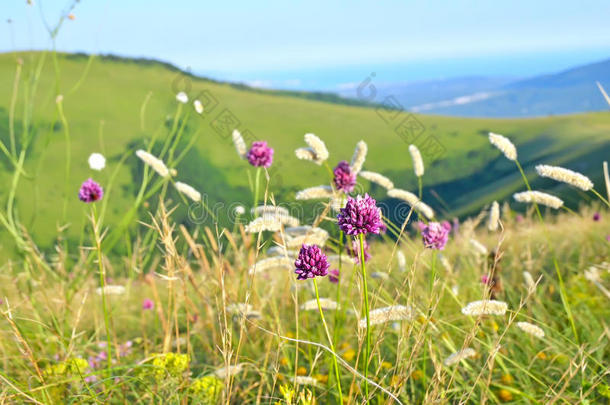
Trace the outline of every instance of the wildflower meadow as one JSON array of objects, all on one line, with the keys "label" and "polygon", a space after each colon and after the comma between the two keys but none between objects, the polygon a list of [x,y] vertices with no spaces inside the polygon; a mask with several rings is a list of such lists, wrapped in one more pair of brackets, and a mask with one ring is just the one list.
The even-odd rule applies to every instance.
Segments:
[{"label": "wildflower meadow", "polygon": [[[470,404],[601,404],[610,402],[610,180],[605,160],[590,161],[596,178],[561,165],[553,156],[527,156],[527,165],[520,162],[523,144],[486,121],[482,149],[509,177],[499,188],[513,190],[507,198],[490,193],[477,195],[478,206],[467,215],[450,215],[453,200],[433,196],[426,182],[442,157],[429,158],[419,146],[393,135],[391,143],[377,141],[374,135],[339,144],[331,135],[321,136],[314,118],[307,125],[308,130],[281,134],[282,138],[297,139],[297,148],[268,137],[261,131],[252,137],[242,126],[226,124],[222,137],[200,121],[210,108],[209,97],[188,89],[143,96],[143,103],[128,108],[142,136],[105,154],[104,123],[95,134],[72,131],[71,120],[82,121],[74,109],[67,115],[64,106],[87,80],[66,87],[58,53],[51,51],[16,56],[12,61],[7,122],[0,125],[0,145],[3,167],[0,219],[3,254],[0,275],[0,398],[3,403],[68,404]],[[218,158],[241,183],[234,201],[217,197],[225,179],[213,182],[214,171],[198,165],[194,147],[202,138],[205,148],[223,142],[232,152]],[[26,207],[54,207],[41,213],[46,238],[35,232]],[[160,126],[152,131],[146,110],[150,97],[160,100]],[[55,73],[51,85],[41,82],[40,72],[48,68]],[[52,116],[39,117],[40,103],[51,106]],[[384,158],[384,150],[402,148],[398,157]],[[52,186],[37,179],[53,169]],[[287,118],[260,112],[268,122]],[[128,188],[123,181],[130,167],[134,173]],[[468,169],[468,161],[445,175]]]}]

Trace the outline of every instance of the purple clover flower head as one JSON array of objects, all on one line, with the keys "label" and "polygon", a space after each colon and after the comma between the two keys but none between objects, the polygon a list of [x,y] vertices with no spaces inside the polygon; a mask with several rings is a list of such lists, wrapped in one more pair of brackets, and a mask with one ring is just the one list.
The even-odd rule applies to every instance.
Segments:
[{"label": "purple clover flower head", "polygon": [[103,190],[101,186],[90,178],[84,182],[81,186],[79,193],[79,199],[86,203],[90,203],[101,200],[103,196]]},{"label": "purple clover flower head", "polygon": [[593,216],[593,221],[597,222],[600,221],[601,217],[600,213],[599,212],[595,212]]},{"label": "purple clover flower head", "polygon": [[350,193],[354,188],[356,184],[356,174],[352,173],[349,165],[347,161],[342,161],[333,169],[334,177],[333,181],[337,190],[346,193]]},{"label": "purple clover flower head", "polygon": [[331,283],[337,284],[339,281],[339,274],[340,274],[338,269],[333,269],[332,271],[331,269],[328,275],[328,278]]},{"label": "purple clover flower head", "polygon": [[258,167],[263,167],[267,168],[271,166],[273,159],[274,150],[268,146],[266,141],[257,141],[253,142],[251,147],[247,154],[247,158],[249,163],[253,166]]},{"label": "purple clover flower head", "polygon": [[451,225],[446,221],[442,222],[444,223],[432,222],[426,225],[420,222],[419,227],[421,232],[424,245],[427,248],[439,250],[443,250],[448,240],[449,233],[451,229]]},{"label": "purple clover flower head", "polygon": [[150,310],[154,309],[154,301],[148,298],[145,298],[142,304],[142,309],[145,310]]},{"label": "purple clover flower head", "polygon": [[348,235],[355,235],[373,233],[378,234],[382,226],[381,215],[381,211],[376,205],[376,201],[367,194],[363,196],[359,195],[356,198],[348,197],[345,207],[341,209],[337,217],[338,221],[338,225],[343,232]]},{"label": "purple clover flower head", "polygon": [[317,245],[307,245],[303,244],[301,248],[299,255],[295,263],[297,278],[299,280],[304,280],[318,276],[320,277],[328,275],[328,269],[330,265],[326,256]]},{"label": "purple clover flower head", "polygon": [[483,274],[481,277],[481,283],[486,285],[489,284],[490,279],[488,275],[487,274]]},{"label": "purple clover flower head", "polygon": [[521,223],[525,220],[524,219],[523,215],[519,214],[518,213],[516,217],[516,221],[517,223]]},{"label": "purple clover flower head", "polygon": [[[360,243],[358,239],[354,239],[350,248],[348,245],[348,254],[354,258],[354,263],[360,263]],[[367,263],[371,257],[369,250],[369,246],[365,238],[363,245],[364,249],[364,259]]]}]

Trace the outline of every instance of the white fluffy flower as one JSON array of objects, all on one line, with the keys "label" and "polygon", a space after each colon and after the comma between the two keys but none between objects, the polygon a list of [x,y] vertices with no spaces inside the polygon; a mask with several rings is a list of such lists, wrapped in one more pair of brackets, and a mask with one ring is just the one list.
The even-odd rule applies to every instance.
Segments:
[{"label": "white fluffy flower", "polygon": [[494,300],[481,300],[479,301],[475,301],[468,304],[463,308],[461,312],[465,315],[477,316],[482,315],[504,315],[508,308],[507,304],[505,302]]},{"label": "white fluffy flower", "polygon": [[186,93],[184,92],[179,92],[176,96],[176,100],[181,103],[186,104],[188,101],[188,97]]},{"label": "white fluffy flower", "polygon": [[516,193],[512,196],[516,201],[524,203],[535,203],[540,205],[544,205],[554,209],[558,209],[562,207],[564,203],[561,199],[552,195],[543,192],[537,191],[523,191],[525,192]]},{"label": "white fluffy flower", "polygon": [[185,183],[181,182],[176,182],[175,184],[175,188],[181,193],[185,195],[192,200],[196,202],[200,202],[201,200],[201,195],[196,189],[189,185]]},{"label": "white fluffy flower", "polygon": [[244,206],[240,205],[237,205],[234,210],[236,215],[240,215],[238,216],[244,215],[246,211]]},{"label": "white fluffy flower", "polygon": [[489,141],[495,146],[504,154],[507,159],[514,161],[517,159],[517,151],[515,146],[509,139],[504,136],[489,132]]},{"label": "white fluffy flower", "polygon": [[224,367],[216,370],[214,373],[218,378],[223,379],[237,374],[242,371],[243,367],[243,363],[240,363],[240,364],[228,366],[229,367]]},{"label": "white fluffy flower", "polygon": [[[405,320],[413,320],[413,311],[411,307],[407,306],[399,305],[394,305],[396,306],[391,306],[377,309],[370,311],[370,325],[375,325],[383,323],[392,321]],[[358,326],[361,328],[366,328],[367,322],[366,318],[364,318],[359,321]]]},{"label": "white fluffy flower", "polygon": [[388,190],[394,189],[394,183],[387,177],[375,172],[367,171],[361,171],[359,174],[360,176],[369,181],[377,184],[383,187]]},{"label": "white fluffy flower", "polygon": [[247,147],[245,142],[239,131],[235,129],[232,134],[232,138],[237,152],[239,156],[243,159],[245,159],[247,155]]},{"label": "white fluffy flower", "polygon": [[88,159],[88,163],[91,169],[95,170],[100,171],[104,169],[106,164],[106,160],[104,156],[102,154],[98,153],[92,153],[89,157]]},{"label": "white fluffy flower", "polygon": [[410,152],[413,163],[414,168],[414,172],[417,177],[422,177],[424,174],[424,165],[422,157],[420,152],[418,148],[414,145],[410,145],[409,148],[409,152]]},{"label": "white fluffy flower", "polygon": [[[335,310],[338,308],[338,304],[334,300],[327,298],[320,298],[320,305],[323,310]],[[311,300],[307,301],[301,305],[301,310],[318,310],[318,304],[316,298]]]},{"label": "white fluffy flower", "polygon": [[249,270],[249,274],[255,274],[269,270],[273,268],[284,268],[289,269],[293,268],[294,264],[294,260],[285,256],[277,256],[260,260],[253,265]]},{"label": "white fluffy flower", "polygon": [[594,185],[592,181],[589,178],[582,174],[565,168],[546,165],[537,165],[536,168],[537,173],[542,177],[546,177],[561,182],[567,183],[584,191],[588,191],[592,189]]},{"label": "white fluffy flower", "polygon": [[103,289],[100,287],[95,290],[98,295],[102,295],[102,291],[103,291],[105,295],[120,295],[124,294],[126,290],[124,286],[118,285],[106,285]]},{"label": "white fluffy flower", "polygon": [[474,238],[471,238],[470,241],[471,246],[473,247],[476,252],[480,254],[485,256],[489,254],[489,253],[486,247]]},{"label": "white fluffy flower", "polygon": [[275,232],[280,230],[282,226],[282,222],[278,218],[274,216],[264,216],[256,218],[252,221],[244,228],[247,233],[257,233],[265,231],[270,231]]},{"label": "white fluffy flower", "polygon": [[323,199],[329,199],[333,197],[333,189],[329,186],[317,186],[311,187],[297,192],[295,198],[298,200]]},{"label": "white fluffy flower", "polygon": [[202,104],[200,100],[195,100],[193,104],[194,106],[195,111],[199,114],[202,114],[204,110],[203,104]]},{"label": "white fluffy flower", "polygon": [[500,209],[499,205],[497,201],[494,201],[490,209],[489,216],[488,229],[491,231],[495,231],[497,230],[499,225]]},{"label": "white fluffy flower", "polygon": [[319,165],[323,162],[328,159],[329,153],[325,144],[321,139],[314,134],[310,133],[304,135],[304,139],[311,149],[314,155],[314,159],[313,161]]},{"label": "white fluffy flower", "polygon": [[169,177],[170,173],[169,169],[167,167],[164,162],[153,155],[141,149],[136,151],[136,155],[145,163],[150,166],[153,170],[163,177]]},{"label": "white fluffy flower", "polygon": [[465,359],[475,357],[477,353],[476,352],[476,351],[471,348],[466,348],[464,349],[454,353],[449,356],[444,360],[444,364],[447,366],[455,364]]},{"label": "white fluffy flower", "polygon": [[539,327],[538,326],[531,323],[525,322],[517,322],[517,326],[523,331],[529,334],[542,339],[545,335],[544,331]]},{"label": "white fluffy flower", "polygon": [[350,165],[350,169],[352,173],[357,174],[361,171],[363,165],[366,159],[368,148],[367,144],[362,140],[357,143]]}]

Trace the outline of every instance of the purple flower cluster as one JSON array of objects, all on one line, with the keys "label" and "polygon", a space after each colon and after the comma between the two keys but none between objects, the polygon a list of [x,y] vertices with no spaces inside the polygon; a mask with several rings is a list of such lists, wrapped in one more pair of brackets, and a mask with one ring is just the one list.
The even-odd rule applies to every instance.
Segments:
[{"label": "purple flower cluster", "polygon": [[599,212],[595,212],[593,216],[593,220],[596,222],[600,221],[601,217],[600,213]]},{"label": "purple flower cluster", "polygon": [[80,200],[86,203],[91,203],[100,200],[103,196],[103,190],[101,186],[90,178],[82,184],[78,195]]},{"label": "purple flower cluster", "polygon": [[353,174],[347,161],[341,161],[335,168],[333,172],[334,176],[333,182],[337,190],[342,191],[346,193],[350,193],[354,188],[356,184],[356,174]]},{"label": "purple flower cluster", "polygon": [[150,310],[154,309],[154,301],[148,298],[145,298],[142,304],[142,309],[145,310]]},{"label": "purple flower cluster", "polygon": [[273,159],[274,150],[268,146],[266,141],[257,141],[253,142],[251,147],[247,154],[247,158],[249,162],[252,166],[259,167],[263,167],[267,168],[271,166]]},{"label": "purple flower cluster", "polygon": [[304,280],[318,276],[320,277],[328,275],[329,262],[327,257],[317,245],[302,245],[299,255],[295,263],[295,272],[297,275],[297,279]]},{"label": "purple flower cluster", "polygon": [[426,225],[420,222],[419,227],[421,232],[424,245],[427,248],[439,250],[443,250],[448,240],[449,233],[451,229],[451,225],[446,221],[442,222],[444,223],[432,222]]},{"label": "purple flower cluster", "polygon": [[356,198],[348,197],[345,208],[342,208],[337,217],[340,229],[347,235],[355,235],[373,233],[378,234],[382,225],[380,209],[376,205],[376,201],[367,194],[363,196],[359,195]]},{"label": "purple flower cluster", "polygon": [[[354,239],[351,245],[351,249],[348,245],[348,254],[354,258],[354,263],[360,263],[360,243],[358,239]],[[365,238],[363,242],[364,252],[364,259],[366,263],[371,257],[369,250],[369,246]]]},{"label": "purple flower cluster", "polygon": [[328,275],[328,278],[331,283],[337,284],[339,281],[339,276],[340,274],[338,269],[333,269],[332,271],[331,269]]}]

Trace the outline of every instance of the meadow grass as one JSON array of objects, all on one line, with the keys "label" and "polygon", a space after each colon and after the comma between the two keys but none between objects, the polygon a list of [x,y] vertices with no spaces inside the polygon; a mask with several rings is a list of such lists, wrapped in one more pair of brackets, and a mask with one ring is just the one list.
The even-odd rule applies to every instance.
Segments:
[{"label": "meadow grass", "polygon": [[[155,63],[143,66],[130,62],[77,58],[52,52],[0,55],[0,90],[11,95],[1,136],[3,202],[0,217],[5,256],[1,274],[0,400],[10,403],[130,403],[274,404],[541,403],[604,403],[610,399],[608,326],[610,214],[603,200],[600,157],[609,145],[603,136],[610,124],[605,114],[523,120],[465,120],[441,117],[420,117],[448,148],[447,157],[426,164],[425,176],[413,176],[407,147],[372,108],[336,105],[240,89],[193,78],[184,104],[171,85],[177,73]],[[387,231],[366,237],[371,258],[366,264],[364,237],[347,236],[337,228],[337,205],[344,205],[347,197],[336,190],[331,165],[350,156],[356,142],[376,133],[375,142],[369,142],[365,168],[387,175],[396,188],[417,191],[417,201],[394,204],[382,214]],[[505,195],[533,188],[556,192],[558,183],[536,178],[526,167],[545,158],[558,165],[584,158],[590,159],[583,171],[597,182],[595,194],[568,189],[572,209],[558,211],[506,202]],[[205,87],[248,126],[229,129],[226,139],[210,133],[209,122],[201,121],[191,103]],[[421,199],[434,206],[436,218],[450,218],[461,210],[485,209],[453,226],[442,252],[424,245],[418,228],[433,225],[433,218],[417,217]],[[271,168],[252,167],[236,153],[230,139],[233,129],[249,129],[268,141],[276,152]],[[338,274],[297,281],[293,262],[302,244],[318,244]],[[310,132],[313,124],[331,153],[316,164],[295,159],[294,150],[303,144],[294,134]],[[520,154],[516,165],[505,160],[487,141],[486,129],[510,134]],[[102,199],[87,205],[77,199],[78,186],[92,176],[105,188]],[[296,190],[323,184],[332,198],[294,202]],[[472,184],[472,193],[446,194],[433,205],[433,189]],[[102,172],[86,170],[87,155],[100,151],[109,158]],[[489,227],[487,206],[495,200],[503,201],[498,227]],[[368,191],[380,201],[392,190],[357,184],[353,195]]]}]

